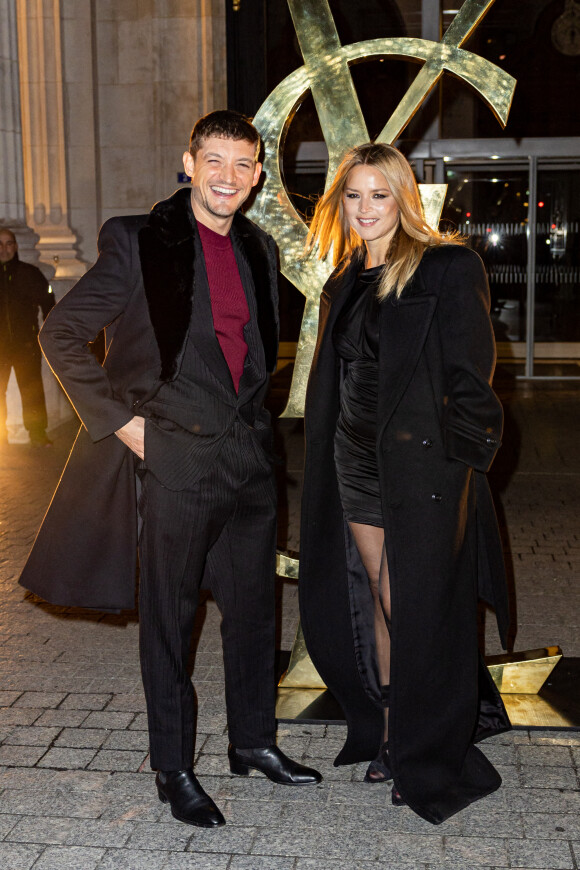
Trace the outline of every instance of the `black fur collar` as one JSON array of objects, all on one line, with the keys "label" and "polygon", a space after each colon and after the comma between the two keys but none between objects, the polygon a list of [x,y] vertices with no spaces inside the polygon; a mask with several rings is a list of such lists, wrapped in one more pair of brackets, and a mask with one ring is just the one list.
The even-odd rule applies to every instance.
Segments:
[{"label": "black fur collar", "polygon": [[[145,291],[151,320],[159,349],[162,364],[160,377],[161,381],[172,381],[179,373],[188,334],[193,302],[196,224],[190,204],[191,188],[183,188],[176,191],[171,197],[156,204],[151,211],[147,225],[139,231],[139,249]],[[274,370],[276,362],[278,326],[276,284],[276,267],[273,250],[269,250],[268,236],[240,213],[233,218],[232,233],[234,243],[238,243],[249,264],[257,300],[258,324],[264,346],[268,371]]]}]

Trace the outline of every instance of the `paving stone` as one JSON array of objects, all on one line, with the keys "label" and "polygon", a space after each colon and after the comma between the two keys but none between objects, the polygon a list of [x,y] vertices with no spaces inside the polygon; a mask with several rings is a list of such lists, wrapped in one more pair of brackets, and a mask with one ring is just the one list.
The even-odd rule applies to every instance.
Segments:
[{"label": "paving stone", "polygon": [[293,858],[252,856],[247,856],[233,855],[228,866],[228,870],[294,870],[295,862]]},{"label": "paving stone", "polygon": [[123,850],[116,849],[114,850],[107,850],[105,854],[98,865],[98,870],[165,870],[167,857],[167,852],[149,850],[145,851],[122,849]]},{"label": "paving stone", "polygon": [[136,822],[134,830],[127,843],[127,848],[134,849],[180,851],[184,851],[192,836],[194,828],[172,819],[170,811],[166,810],[164,818],[172,821],[164,821],[154,824]]},{"label": "paving stone", "polygon": [[52,785],[57,788],[69,790],[74,793],[102,793],[106,788],[111,777],[111,773],[98,772],[76,769],[68,769],[55,772],[54,779]]},{"label": "paving stone", "polygon": [[35,746],[49,746],[59,734],[61,729],[57,727],[48,727],[35,726],[31,727],[16,727],[10,734],[8,738],[4,741],[6,745]]},{"label": "paving stone", "polygon": [[[226,854],[206,853],[194,853],[181,854],[178,853],[170,855],[167,859],[167,863],[163,865],[163,870],[226,870],[231,868],[230,856]],[[233,856],[231,860],[235,860],[236,856]]]},{"label": "paving stone", "polygon": [[276,786],[266,778],[235,777],[229,776],[221,777],[202,779],[201,784],[212,796],[218,803],[227,800],[267,800],[274,798],[279,801],[282,799],[276,789],[282,790],[286,793],[290,792],[290,797],[302,789],[293,789],[286,786]]},{"label": "paving stone", "polygon": [[518,765],[514,765],[494,764],[495,768],[502,778],[502,782],[503,788],[507,788],[518,787],[521,783],[521,772]]},{"label": "paving stone", "polygon": [[138,771],[148,753],[142,751],[138,752],[134,751],[120,751],[99,750],[89,765],[89,769],[96,770],[127,771]]},{"label": "paving stone", "polygon": [[133,719],[135,714],[128,712],[110,712],[96,711],[90,713],[84,721],[82,727],[106,729],[111,730],[123,729],[129,727]]},{"label": "paving stone", "polygon": [[251,851],[254,838],[259,835],[259,829],[249,827],[227,826],[212,830],[197,828],[193,829],[193,835],[187,849],[192,852],[213,852],[231,854],[245,854]]},{"label": "paving stone", "polygon": [[390,799],[390,789],[379,788],[374,784],[358,783],[333,783],[324,789],[324,783],[316,789],[320,791],[328,791],[328,799],[329,803],[339,802],[342,803],[365,805],[372,805],[384,807]]},{"label": "paving stone", "polygon": [[445,861],[465,862],[476,864],[508,866],[508,857],[506,843],[503,839],[490,837],[446,836],[444,845],[445,853]]},{"label": "paving stone", "polygon": [[48,847],[43,853],[34,866],[34,870],[93,870],[98,867],[100,861],[103,856],[103,849],[68,846],[60,846],[58,847]]},{"label": "paving stone", "polygon": [[14,707],[0,708],[0,726],[9,725],[21,725],[25,726],[30,725],[40,717],[43,711],[37,708],[31,709],[27,709]]},{"label": "paving stone", "polygon": [[71,693],[65,698],[60,706],[60,709],[98,711],[103,710],[111,700],[111,694],[83,694]]},{"label": "paving stone", "polygon": [[81,725],[89,715],[89,711],[65,710],[60,709],[56,710],[51,709],[43,712],[35,721],[35,725],[48,726],[55,726],[75,728]]},{"label": "paving stone", "polygon": [[[195,769],[196,774],[201,777],[214,776],[220,776],[226,774],[229,770],[229,765],[225,755],[207,755],[202,753],[196,760]],[[264,778],[264,775],[256,771],[251,771],[249,777],[244,777],[244,779]]]},{"label": "paving stone", "polygon": [[[427,866],[422,862],[412,862],[414,863],[401,862],[399,858],[392,861],[386,855],[378,865],[376,861],[354,861],[343,858],[335,861],[331,860],[304,858],[298,858],[296,861],[296,870],[379,870],[421,870]],[[462,870],[467,870],[467,868],[462,868]],[[427,865],[431,867],[435,865]]]},{"label": "paving stone", "polygon": [[100,816],[100,820],[134,821],[155,822],[159,820],[163,814],[163,806],[159,800],[156,793],[152,792],[149,796],[115,796],[108,805],[106,809]]},{"label": "paving stone", "polygon": [[75,823],[74,819],[51,816],[40,817],[36,816],[29,816],[23,818],[15,825],[6,839],[11,842],[54,844],[64,844]]},{"label": "paving stone", "polygon": [[542,745],[565,745],[575,747],[580,747],[580,734],[561,732],[553,736],[543,736],[542,733],[537,735],[532,733],[531,741],[532,743]]},{"label": "paving stone", "polygon": [[57,708],[67,695],[63,692],[44,692],[26,691],[14,702],[14,707],[21,708],[31,708],[35,709],[52,708]]},{"label": "paving stone", "polygon": [[575,813],[580,813],[580,790],[564,791],[560,789],[530,788],[506,790],[509,809],[523,813],[534,812]]},{"label": "paving stone", "polygon": [[[7,868],[11,870],[29,870],[33,865],[41,853],[41,848],[33,846],[0,842],[0,867]],[[55,868],[50,869],[55,870]]]},{"label": "paving stone", "polygon": [[577,778],[573,769],[564,767],[550,767],[542,766],[541,771],[536,768],[530,766],[522,769],[521,774],[521,783],[524,787],[574,789],[578,786]]},{"label": "paving stone", "polygon": [[198,735],[196,742],[196,749],[204,754],[217,755],[222,757],[226,755],[228,744],[227,737],[223,735],[208,734],[210,735]]},{"label": "paving stone", "polygon": [[40,767],[45,767],[69,769],[73,768],[80,769],[87,767],[95,755],[95,750],[89,749],[51,748],[46,753],[38,763]]},{"label": "paving stone", "polygon": [[[490,811],[487,805],[487,801],[481,801],[469,807],[460,814],[448,821],[456,820],[461,834],[469,836],[478,835],[488,835],[492,832],[494,837],[510,837],[514,838],[524,836],[523,814],[506,811]],[[449,822],[445,823],[446,833]]]},{"label": "paving stone", "polygon": [[256,829],[255,838],[251,851],[257,855],[269,855],[305,857],[338,858],[348,853],[352,858],[375,858],[380,848],[379,840],[380,836],[369,838],[368,834],[362,835],[358,832],[346,832],[338,827],[319,829],[315,837],[312,828],[298,828],[280,825],[273,830]]},{"label": "paving stone", "polygon": [[[293,826],[302,827],[333,827],[342,825],[346,828],[360,828],[357,822],[350,823],[351,813],[345,810],[345,805],[338,803],[330,805],[328,803],[304,800],[289,801],[279,805],[279,817],[281,825],[285,827]],[[385,819],[385,810],[372,807],[369,812],[376,811],[376,819],[382,815],[382,823]],[[357,810],[364,810],[369,808],[354,806],[350,808],[356,818]]]},{"label": "paving stone", "polygon": [[107,711],[119,711],[117,712],[127,711],[135,713],[140,712],[146,712],[146,703],[144,694],[141,692],[137,694],[119,693],[114,695],[107,706]]},{"label": "paving stone", "polygon": [[146,713],[137,713],[134,719],[128,727],[132,730],[139,730],[148,731],[148,726],[147,717]]},{"label": "paving stone", "polygon": [[565,840],[580,839],[580,816],[570,813],[554,813],[550,811],[545,814],[535,813],[527,813],[523,817],[525,836],[530,839],[558,839]]},{"label": "paving stone", "polygon": [[219,806],[228,824],[240,826],[269,826],[277,824],[281,817],[281,806],[278,802],[262,801],[238,800],[240,801],[231,801]]},{"label": "paving stone", "polygon": [[520,870],[534,870],[539,867],[543,870],[573,870],[574,865],[570,847],[568,843],[562,843],[549,840],[536,839],[532,840],[518,840],[508,841],[508,849],[510,861],[510,867]]},{"label": "paving stone", "polygon": [[0,840],[8,839],[8,836],[18,823],[20,821],[20,817],[16,815],[12,816],[8,814],[0,814]]},{"label": "paving stone", "polygon": [[76,728],[65,728],[59,735],[55,742],[55,747],[80,748],[92,748],[99,749],[109,736],[111,732],[104,729]]},{"label": "paving stone", "polygon": [[140,750],[147,753],[149,749],[149,741],[147,733],[136,731],[115,731],[110,732],[105,742],[103,748],[109,750]]},{"label": "paving stone", "polygon": [[0,813],[15,814],[43,817],[47,816],[89,818],[95,818],[101,815],[107,805],[106,798],[102,795],[88,792],[82,793],[60,788],[42,790],[26,789],[6,789],[0,796]]},{"label": "paving stone", "polygon": [[0,789],[19,789],[34,788],[39,790],[50,786],[54,781],[56,776],[56,772],[51,770],[44,770],[36,768],[5,768],[0,770]]},{"label": "paving stone", "polygon": [[143,797],[148,798],[158,793],[155,784],[155,775],[151,772],[132,773],[130,772],[116,772],[108,776],[104,789],[104,793],[112,800],[121,797]]},{"label": "paving stone", "polygon": [[281,723],[278,725],[277,734],[279,740],[287,736],[296,737],[314,737],[321,738],[327,736],[337,736],[332,730],[333,726],[328,726],[322,723],[318,723],[303,724],[298,721],[293,723]]},{"label": "paving stone", "polygon": [[481,748],[486,757],[495,765],[514,765],[518,761],[517,748],[514,744],[494,745],[486,745],[486,743],[482,743]]},{"label": "paving stone", "polygon": [[120,848],[124,846],[134,830],[134,824],[130,822],[117,820],[79,820],[74,820],[66,840],[67,845],[110,847]]},{"label": "paving stone", "polygon": [[517,752],[522,765],[535,766],[557,766],[570,767],[572,763],[572,758],[570,749],[565,746],[542,746],[532,745],[530,746],[521,746],[517,748]]},{"label": "paving stone", "polygon": [[14,703],[22,693],[18,691],[6,691],[0,690],[0,707],[7,707]]},{"label": "paving stone", "polygon": [[0,765],[28,767],[32,766],[38,762],[46,752],[46,747],[16,746],[2,745],[0,748]]},{"label": "paving stone", "polygon": [[343,747],[344,741],[341,737],[335,738],[331,737],[321,738],[316,738],[312,737],[310,741],[308,749],[309,764],[314,759],[334,759]]}]

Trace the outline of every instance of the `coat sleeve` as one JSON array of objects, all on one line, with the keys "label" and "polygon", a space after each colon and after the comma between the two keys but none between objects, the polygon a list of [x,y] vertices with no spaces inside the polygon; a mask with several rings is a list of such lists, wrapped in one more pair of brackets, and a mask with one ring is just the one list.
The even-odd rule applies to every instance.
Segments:
[{"label": "coat sleeve", "polygon": [[48,362],[94,442],[114,433],[134,416],[114,393],[106,371],[99,363],[89,347],[99,332],[123,313],[136,282],[132,265],[132,245],[129,230],[122,220],[114,218],[104,224],[98,240],[99,256],[97,262],[77,283],[49,314],[40,333],[40,344]]},{"label": "coat sleeve", "polygon": [[484,268],[479,256],[469,249],[457,247],[452,253],[451,261],[444,274],[437,314],[442,352],[446,394],[443,415],[443,430],[447,455],[483,472],[488,471],[500,445],[503,425],[503,412],[501,404],[491,387],[496,358],[495,343],[490,316],[490,296]]}]

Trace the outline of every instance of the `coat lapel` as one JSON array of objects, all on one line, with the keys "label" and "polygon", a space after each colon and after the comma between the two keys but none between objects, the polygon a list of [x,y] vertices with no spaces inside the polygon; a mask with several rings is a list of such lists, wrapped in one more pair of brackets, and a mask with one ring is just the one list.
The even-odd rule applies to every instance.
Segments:
[{"label": "coat lapel", "polygon": [[188,188],[178,189],[172,197],[156,204],[151,211],[147,225],[139,231],[139,250],[145,293],[151,321],[159,349],[161,361],[160,380],[164,382],[173,380],[179,372],[191,321],[194,277],[194,243],[189,201],[190,193]]},{"label": "coat lapel", "polygon": [[329,419],[337,420],[339,408],[339,387],[340,379],[337,355],[333,347],[332,338],[334,326],[353,288],[360,266],[360,262],[353,261],[344,272],[335,271],[327,281],[321,295],[319,310],[319,323],[317,343],[309,377],[306,398],[305,423],[309,440],[314,441],[326,438],[327,430],[325,421]]},{"label": "coat lapel", "polygon": [[256,303],[256,317],[264,351],[267,372],[273,372],[277,361],[279,325],[276,262],[273,248],[269,249],[267,236],[256,228],[248,218],[238,212],[234,218],[231,231],[234,250],[246,292],[251,292],[244,277],[244,264],[242,260],[246,261],[251,277]]},{"label": "coat lapel", "polygon": [[[180,370],[192,319],[194,285],[200,282],[199,321],[196,316],[192,336],[198,348],[219,379],[231,385],[231,376],[214,331],[209,290],[196,223],[191,210],[189,188],[182,188],[168,199],[153,206],[147,225],[139,232],[139,251],[146,299],[161,358],[160,381],[165,382],[173,380]],[[278,341],[278,321],[276,267],[274,252],[268,249],[267,237],[242,215],[237,212],[232,227],[232,237],[238,265],[244,259],[248,269],[239,268],[246,293],[255,292],[258,329],[263,343],[267,370],[272,372],[276,365]],[[247,286],[249,277],[254,287]],[[198,300],[194,306],[197,314]]]},{"label": "coat lapel", "polygon": [[378,428],[379,442],[385,428],[403,395],[412,376],[425,343],[437,304],[437,296],[426,292],[420,266],[412,280],[399,299],[387,299],[380,307]]}]

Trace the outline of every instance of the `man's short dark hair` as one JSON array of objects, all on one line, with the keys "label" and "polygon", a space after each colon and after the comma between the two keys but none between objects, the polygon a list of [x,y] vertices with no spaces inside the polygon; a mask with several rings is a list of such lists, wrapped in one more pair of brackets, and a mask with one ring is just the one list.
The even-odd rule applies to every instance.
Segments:
[{"label": "man's short dark hair", "polygon": [[194,158],[202,145],[204,140],[210,137],[216,137],[237,140],[245,140],[255,145],[255,158],[257,162],[261,143],[260,135],[249,119],[242,114],[232,110],[217,110],[207,114],[197,121],[191,133],[189,147],[189,151]]}]

